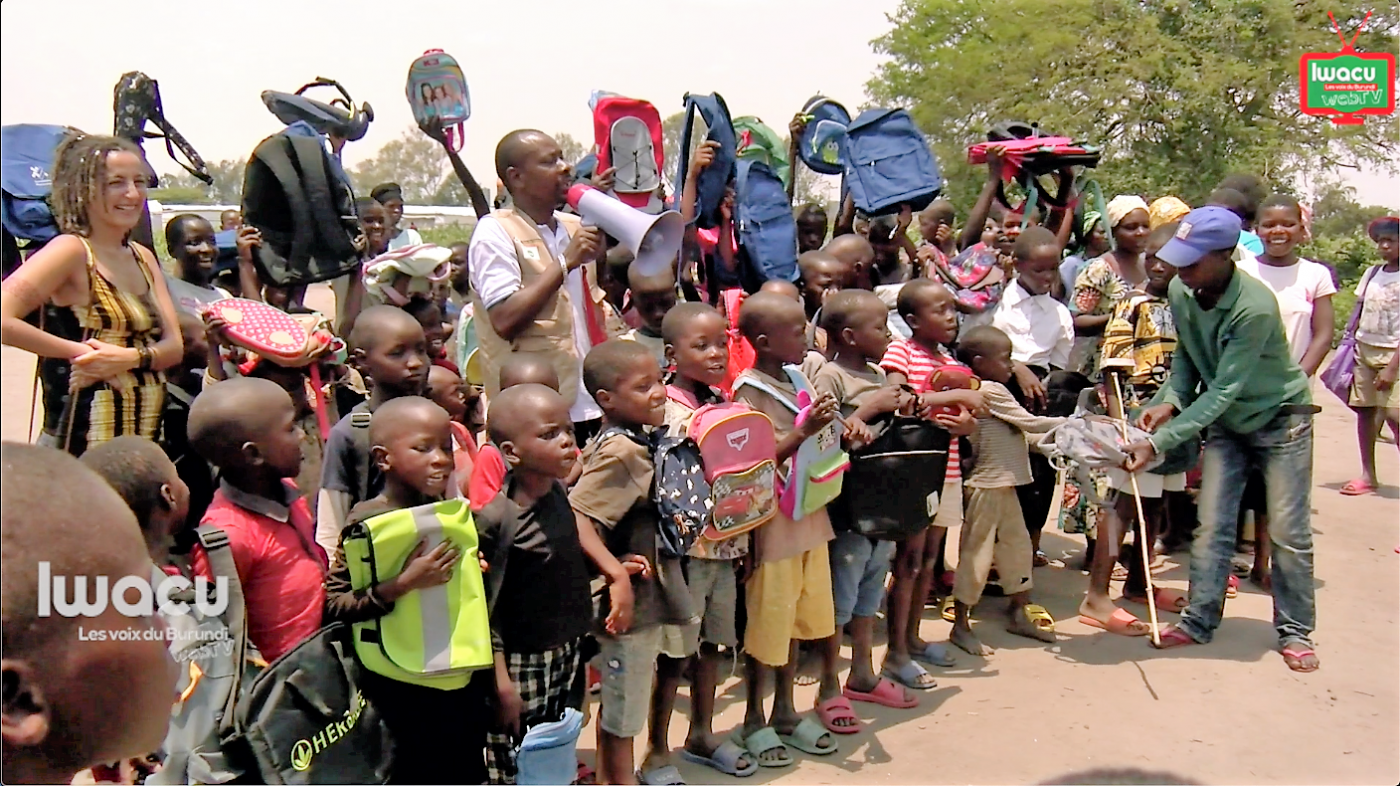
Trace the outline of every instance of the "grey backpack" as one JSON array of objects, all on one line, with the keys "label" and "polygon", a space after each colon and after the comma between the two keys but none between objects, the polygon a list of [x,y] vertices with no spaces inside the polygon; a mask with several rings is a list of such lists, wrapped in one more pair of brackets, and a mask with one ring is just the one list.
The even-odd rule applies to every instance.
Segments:
[{"label": "grey backpack", "polygon": [[223,750],[220,732],[231,724],[237,703],[265,664],[247,637],[244,598],[226,532],[216,527],[202,526],[196,531],[214,577],[227,579],[228,606],[221,615],[205,615],[195,603],[195,588],[170,596],[187,604],[188,614],[163,615],[174,634],[169,649],[182,670],[178,685],[181,699],[174,705],[163,749],[163,767],[147,779],[146,784],[227,784],[245,776],[245,771]]}]

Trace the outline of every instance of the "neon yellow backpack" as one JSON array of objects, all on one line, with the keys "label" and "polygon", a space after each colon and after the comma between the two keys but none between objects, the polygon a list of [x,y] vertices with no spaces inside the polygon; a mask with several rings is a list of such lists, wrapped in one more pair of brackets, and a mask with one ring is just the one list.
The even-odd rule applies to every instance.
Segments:
[{"label": "neon yellow backpack", "polygon": [[466,687],[472,673],[493,665],[487,598],[478,558],[478,539],[468,503],[460,498],[381,514],[346,528],[342,543],[354,590],[370,588],[400,573],[420,540],[427,539],[429,551],[444,539],[453,543],[462,554],[447,584],[411,592],[398,599],[389,615],[352,625],[355,650],[362,664],[372,672],[403,682],[446,690]]}]

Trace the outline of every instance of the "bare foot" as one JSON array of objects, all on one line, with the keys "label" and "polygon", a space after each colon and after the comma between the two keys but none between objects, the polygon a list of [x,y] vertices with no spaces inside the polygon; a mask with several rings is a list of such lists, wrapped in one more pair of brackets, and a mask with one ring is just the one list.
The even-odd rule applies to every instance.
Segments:
[{"label": "bare foot", "polygon": [[987,657],[995,651],[981,642],[972,632],[969,628],[962,628],[955,626],[950,635],[950,642],[966,652],[977,657]]},{"label": "bare foot", "polygon": [[1048,643],[1053,643],[1057,640],[1053,625],[1048,626],[1039,626],[1027,614],[1024,607],[1013,609],[1009,616],[1008,632],[1025,637]]}]

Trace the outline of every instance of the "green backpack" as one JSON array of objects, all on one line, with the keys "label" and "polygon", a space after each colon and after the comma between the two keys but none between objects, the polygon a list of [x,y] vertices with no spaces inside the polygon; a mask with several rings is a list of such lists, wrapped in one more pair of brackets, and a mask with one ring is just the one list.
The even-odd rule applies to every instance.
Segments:
[{"label": "green backpack", "polygon": [[430,550],[445,538],[456,546],[462,555],[447,584],[411,592],[398,599],[389,615],[352,625],[355,650],[364,668],[395,680],[449,691],[467,686],[473,672],[493,666],[493,657],[486,592],[478,558],[478,539],[468,502],[459,498],[381,514],[345,528],[342,543],[354,590],[367,589],[400,573],[420,540],[426,539]]},{"label": "green backpack", "polygon": [[754,159],[766,163],[783,182],[784,186],[791,185],[791,169],[787,146],[782,137],[756,117],[752,116],[733,118],[732,122],[737,138],[737,155],[739,159]]}]

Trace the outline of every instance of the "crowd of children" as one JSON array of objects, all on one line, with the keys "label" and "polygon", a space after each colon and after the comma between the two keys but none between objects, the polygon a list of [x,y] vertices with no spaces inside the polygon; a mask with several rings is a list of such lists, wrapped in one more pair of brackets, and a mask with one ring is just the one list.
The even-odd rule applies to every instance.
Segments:
[{"label": "crowd of children", "polygon": [[[865,219],[844,205],[831,238],[824,209],[809,204],[798,212],[799,275],[736,297],[713,297],[710,282],[727,281],[729,229],[689,240],[676,270],[644,276],[595,229],[497,211],[467,248],[453,248],[451,283],[398,305],[370,303],[357,276],[342,288],[337,327],[349,350],[318,391],[305,372],[233,348],[225,321],[180,317],[184,358],[164,376],[163,454],[147,455],[126,436],[93,445],[84,458],[110,485],[57,450],[5,444],[5,768],[17,779],[66,781],[78,768],[161,749],[171,680],[157,644],[84,648],[81,658],[61,657],[70,622],[32,617],[33,564],[42,559],[71,575],[149,576],[149,559],[171,574],[217,577],[192,531],[200,523],[225,532],[237,570],[250,644],[270,663],[332,623],[364,627],[475,571],[487,575],[491,660],[454,688],[368,671],[362,689],[398,746],[392,779],[410,783],[514,783],[522,736],[585,705],[596,674],[598,782],[682,784],[667,737],[680,683],[689,683],[689,726],[679,756],[735,777],[794,764],[793,751],[827,757],[863,727],[853,701],[910,710],[937,682],[927,669],[957,662],[949,648],[920,636],[926,605],[947,610],[952,645],[974,657],[990,655],[970,623],[985,594],[1008,598],[1010,633],[1054,643],[1056,622],[1033,599],[1040,533],[1052,508],[1053,474],[1034,448],[1070,414],[1051,410],[1068,388],[1091,411],[1115,395],[1102,370],[1123,368],[1120,406],[1159,431],[1132,449],[1134,470],[1159,452],[1150,474],[1110,470],[1080,621],[1122,635],[1147,635],[1148,626],[1111,602],[1108,584],[1137,514],[1131,493],[1146,498],[1151,539],[1174,531],[1167,503],[1200,459],[1197,431],[1273,428],[1272,409],[1307,418],[1306,382],[1331,348],[1333,282],[1325,267],[1297,256],[1307,231],[1303,209],[1286,195],[1251,204],[1222,193],[1220,205],[1159,222],[1141,197],[1115,198],[1104,215],[999,211],[992,200],[1001,160],[994,150],[988,185],[959,234],[953,204]],[[795,506],[764,497],[766,524],[736,535],[669,544],[661,497],[675,490],[656,452],[661,439],[693,438],[696,413],[739,403],[771,422],[778,495],[801,487]],[[859,455],[896,416],[922,418],[949,432],[946,471],[915,534],[894,541],[864,535],[825,494],[811,455]],[[1361,280],[1354,393],[1365,474],[1342,493],[1374,491],[1374,445],[1380,421],[1395,427],[1397,221],[1391,217],[1370,227],[1386,264]],[[425,534],[402,561],[363,583],[346,550],[351,537],[400,510],[441,510],[456,499],[474,511],[475,551]],[[178,215],[165,228],[180,279],[195,286],[293,305],[301,296],[258,285],[248,254],[262,240],[245,227],[232,275],[215,276],[213,227],[200,218]],[[502,141],[496,160],[518,206],[562,207],[558,146],[539,132],[516,132]],[[1312,671],[1311,545],[1291,543],[1272,575],[1282,595],[1281,646],[1291,668]],[[1206,295],[1259,335],[1266,367],[1290,397],[1260,402],[1221,381],[1243,373],[1206,336],[1218,315]],[[1158,611],[1184,613],[1161,646],[1208,641],[1227,590],[1218,566],[1193,565],[1191,599],[1159,591]],[[421,241],[401,220],[402,191],[388,183],[359,205],[366,257]],[[741,726],[728,735],[714,728],[715,701],[726,656],[741,657],[746,706]],[[959,287],[942,273],[985,259],[1003,272],[995,286]],[[797,705],[794,689],[805,653],[821,662],[814,714]],[[1125,557],[1127,598],[1146,596],[1146,564]],[[73,711],[76,690],[96,691],[114,714]],[[472,379],[474,329],[491,355],[487,379]],[[882,612],[890,644],[877,670],[873,642]],[[1065,249],[1074,222],[1085,228],[1077,262]],[[853,657],[843,684],[837,663],[847,633]],[[561,339],[539,323],[574,318]],[[81,518],[58,500],[78,493],[85,502]],[[1211,522],[1209,549],[1233,537]],[[1259,254],[1241,250],[1254,223]],[[1168,244],[1194,242],[1203,262]],[[6,282],[6,302],[30,295]],[[1190,335],[1177,336],[1188,303]],[[972,383],[939,385],[951,373]],[[489,258],[490,271],[462,269]]]}]

